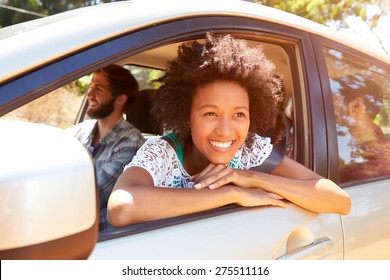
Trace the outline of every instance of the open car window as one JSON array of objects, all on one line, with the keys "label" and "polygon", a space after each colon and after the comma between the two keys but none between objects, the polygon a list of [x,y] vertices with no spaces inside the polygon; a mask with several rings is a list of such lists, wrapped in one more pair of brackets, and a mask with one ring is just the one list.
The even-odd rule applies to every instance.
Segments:
[{"label": "open car window", "polygon": [[[50,92],[35,100],[3,116],[3,118],[9,118],[52,125],[61,128],[67,128],[86,119],[86,94],[91,78],[91,73]],[[140,92],[155,91],[159,85],[150,82],[163,75],[169,61],[177,55],[178,46],[185,41],[181,41],[154,47],[125,57],[115,63],[129,69],[138,81]],[[269,59],[274,62],[276,67],[275,72],[281,76],[284,84],[285,98],[281,111],[282,115],[289,112],[288,117],[293,118],[294,92],[298,86],[293,84],[298,72],[291,69],[296,66],[297,62],[293,52],[287,52],[287,48],[295,48],[294,43],[281,40],[276,41],[271,38],[260,37],[256,39],[247,39],[249,44],[262,48]],[[205,213],[197,213],[184,217],[179,217],[161,221],[157,221],[143,225],[130,226],[123,229],[112,228],[100,233],[100,240],[104,240],[148,230],[158,227],[165,227],[173,224],[206,218],[210,216],[218,215],[244,209],[237,206],[227,206]],[[136,127],[147,137],[155,137],[163,133],[147,130],[142,127],[150,112],[150,107],[144,107],[138,104],[133,104],[137,110],[130,120],[130,113],[125,114],[125,118]],[[288,153],[290,157],[294,157],[294,137],[292,128],[291,132]],[[158,120],[152,120],[152,124]]]},{"label": "open car window", "polygon": [[[86,114],[87,103],[86,94],[92,75],[90,74],[80,78],[45,95],[3,116],[2,118],[14,119],[47,124],[61,128],[67,128],[88,118]],[[141,96],[149,91],[156,91],[159,85],[150,82],[163,75],[168,62],[176,56],[178,47],[182,42],[178,42],[150,49],[122,59],[116,63],[130,70],[138,82]],[[263,48],[267,57],[275,63],[277,73],[283,78],[285,94],[285,98],[281,114],[289,113],[288,117],[293,118],[293,98],[294,94],[293,77],[291,67],[291,54],[287,53],[283,44],[269,42],[268,40],[248,40],[249,44]],[[227,206],[219,209],[208,212],[192,214],[185,217],[180,217],[133,226],[122,229],[112,228],[100,233],[100,241],[116,237],[167,226],[192,220],[201,219],[243,209],[237,206]],[[159,136],[163,133],[148,129],[160,120],[148,120],[150,113],[150,107],[143,102],[139,103],[137,99],[133,105],[134,111],[125,113],[124,117],[142,132],[146,138]],[[293,128],[289,137],[289,147],[287,151],[289,156],[294,157]],[[152,122],[145,125],[148,121]]]},{"label": "open car window", "polygon": [[[167,62],[176,56],[178,47],[182,43],[175,43],[173,44],[165,45],[142,52],[119,61],[118,63],[129,69],[138,81],[140,88],[140,95],[147,94],[147,91],[156,91],[159,85],[154,84],[150,84],[150,81],[164,74],[164,70],[167,66]],[[188,222],[194,220],[204,219],[212,216],[216,216],[245,209],[245,208],[234,205],[229,205],[218,209],[187,215],[183,217],[177,217],[135,225],[128,226],[123,228],[116,228],[112,227],[104,231],[99,233],[99,240],[101,241],[123,236],[135,234],[150,230]],[[293,77],[291,67],[291,61],[293,58],[286,51],[284,47],[276,43],[272,43],[263,41],[254,41],[249,41],[250,44],[263,48],[268,58],[275,63],[277,73],[283,78],[285,94],[285,99],[281,110],[283,115],[288,113],[291,123],[293,123],[293,108],[294,104],[293,99],[294,94]],[[149,117],[150,113],[150,106],[140,102],[136,99],[133,105],[134,110],[127,115],[127,120],[133,124],[138,128],[148,137],[160,135],[163,132],[151,132],[148,125],[144,126],[146,121]],[[294,144],[293,129],[290,129],[288,155],[294,157]],[[159,122],[155,118],[153,122]]]},{"label": "open car window", "polygon": [[91,77],[89,75],[72,82],[49,93],[10,112],[2,116],[1,119],[5,119],[37,123],[49,125],[61,128],[67,128],[74,124],[78,113],[82,105],[86,90]]}]

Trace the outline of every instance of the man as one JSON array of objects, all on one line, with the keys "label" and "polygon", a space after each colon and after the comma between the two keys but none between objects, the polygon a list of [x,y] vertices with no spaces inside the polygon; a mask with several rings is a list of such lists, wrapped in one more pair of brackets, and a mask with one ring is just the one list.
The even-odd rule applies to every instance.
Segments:
[{"label": "man", "polygon": [[90,152],[95,165],[97,181],[99,193],[99,202],[100,216],[99,231],[104,230],[108,228],[106,209],[109,196],[117,179],[122,172],[125,165],[129,163],[139,148],[145,140],[140,132],[131,124],[123,119],[122,115],[130,106],[138,93],[138,84],[136,80],[129,71],[122,67],[117,65],[110,65],[94,72],[90,86],[87,93],[88,105],[87,114],[91,119],[83,122],[68,129]]},{"label": "man", "polygon": [[356,74],[331,80],[332,89],[336,115],[337,129],[339,145],[340,161],[340,181],[345,182],[356,180],[372,178],[390,174],[390,142],[384,135],[380,126],[374,122],[383,107],[383,96],[381,88],[371,79],[365,76]]}]

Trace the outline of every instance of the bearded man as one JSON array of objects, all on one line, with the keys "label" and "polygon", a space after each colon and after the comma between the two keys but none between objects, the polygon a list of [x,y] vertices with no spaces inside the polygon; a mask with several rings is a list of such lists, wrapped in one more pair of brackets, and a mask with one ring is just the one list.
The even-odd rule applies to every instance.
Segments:
[{"label": "bearded man", "polygon": [[145,140],[140,131],[123,118],[123,113],[126,112],[131,105],[139,91],[137,81],[130,71],[118,65],[109,65],[93,73],[93,77],[87,93],[88,105],[87,114],[89,119],[66,130],[74,135],[90,152],[95,165],[99,199],[100,218],[99,227],[100,232],[108,228],[107,217],[107,202],[116,181],[119,176],[123,171],[123,167],[130,162],[137,151]]}]

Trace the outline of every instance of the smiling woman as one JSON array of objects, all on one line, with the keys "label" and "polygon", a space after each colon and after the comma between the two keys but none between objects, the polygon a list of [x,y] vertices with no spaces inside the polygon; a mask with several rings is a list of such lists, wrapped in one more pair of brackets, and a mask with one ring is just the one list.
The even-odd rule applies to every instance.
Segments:
[{"label": "smiling woman", "polygon": [[[244,40],[236,39],[229,35],[216,37],[211,34],[206,34],[206,43],[191,42],[180,46],[177,60],[172,61],[165,75],[157,81],[162,83],[155,101],[156,114],[161,116],[163,127],[171,131],[170,135],[148,140],[140,149],[125,171],[118,180],[110,197],[108,205],[108,219],[115,227],[202,211],[233,203],[244,206],[272,205],[286,208],[285,199],[311,211],[348,214],[350,210],[350,200],[348,195],[330,180],[325,179],[293,160],[286,158],[270,175],[248,169],[262,164],[272,151],[271,138],[259,136],[271,127],[277,114],[279,103],[282,99],[282,85],[274,71],[275,65],[267,59],[261,49],[249,47]],[[256,122],[249,122],[257,114]]]}]

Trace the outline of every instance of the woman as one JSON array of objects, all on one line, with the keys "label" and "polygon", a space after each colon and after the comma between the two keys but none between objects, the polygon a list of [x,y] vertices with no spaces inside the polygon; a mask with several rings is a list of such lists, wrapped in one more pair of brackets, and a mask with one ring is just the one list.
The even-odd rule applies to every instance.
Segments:
[{"label": "woman", "polygon": [[272,151],[272,145],[269,138],[260,136],[274,124],[281,98],[280,94],[282,85],[274,72],[275,66],[264,55],[261,49],[248,47],[245,41],[233,38],[228,35],[221,37],[215,37],[211,34],[206,34],[206,43],[193,42],[180,46],[178,54],[178,58],[172,61],[165,75],[157,81],[163,83],[155,97],[156,113],[163,122],[164,128],[174,132],[157,139],[149,139],[141,148],[118,180],[110,197],[108,205],[108,217],[111,224],[118,227],[148,221],[192,213],[210,209],[233,203],[244,206],[272,205],[282,207],[288,207],[283,198],[311,211],[348,214],[350,210],[350,199],[348,194],[331,181],[322,177],[300,164],[287,157],[269,174],[248,169],[262,164]]}]

